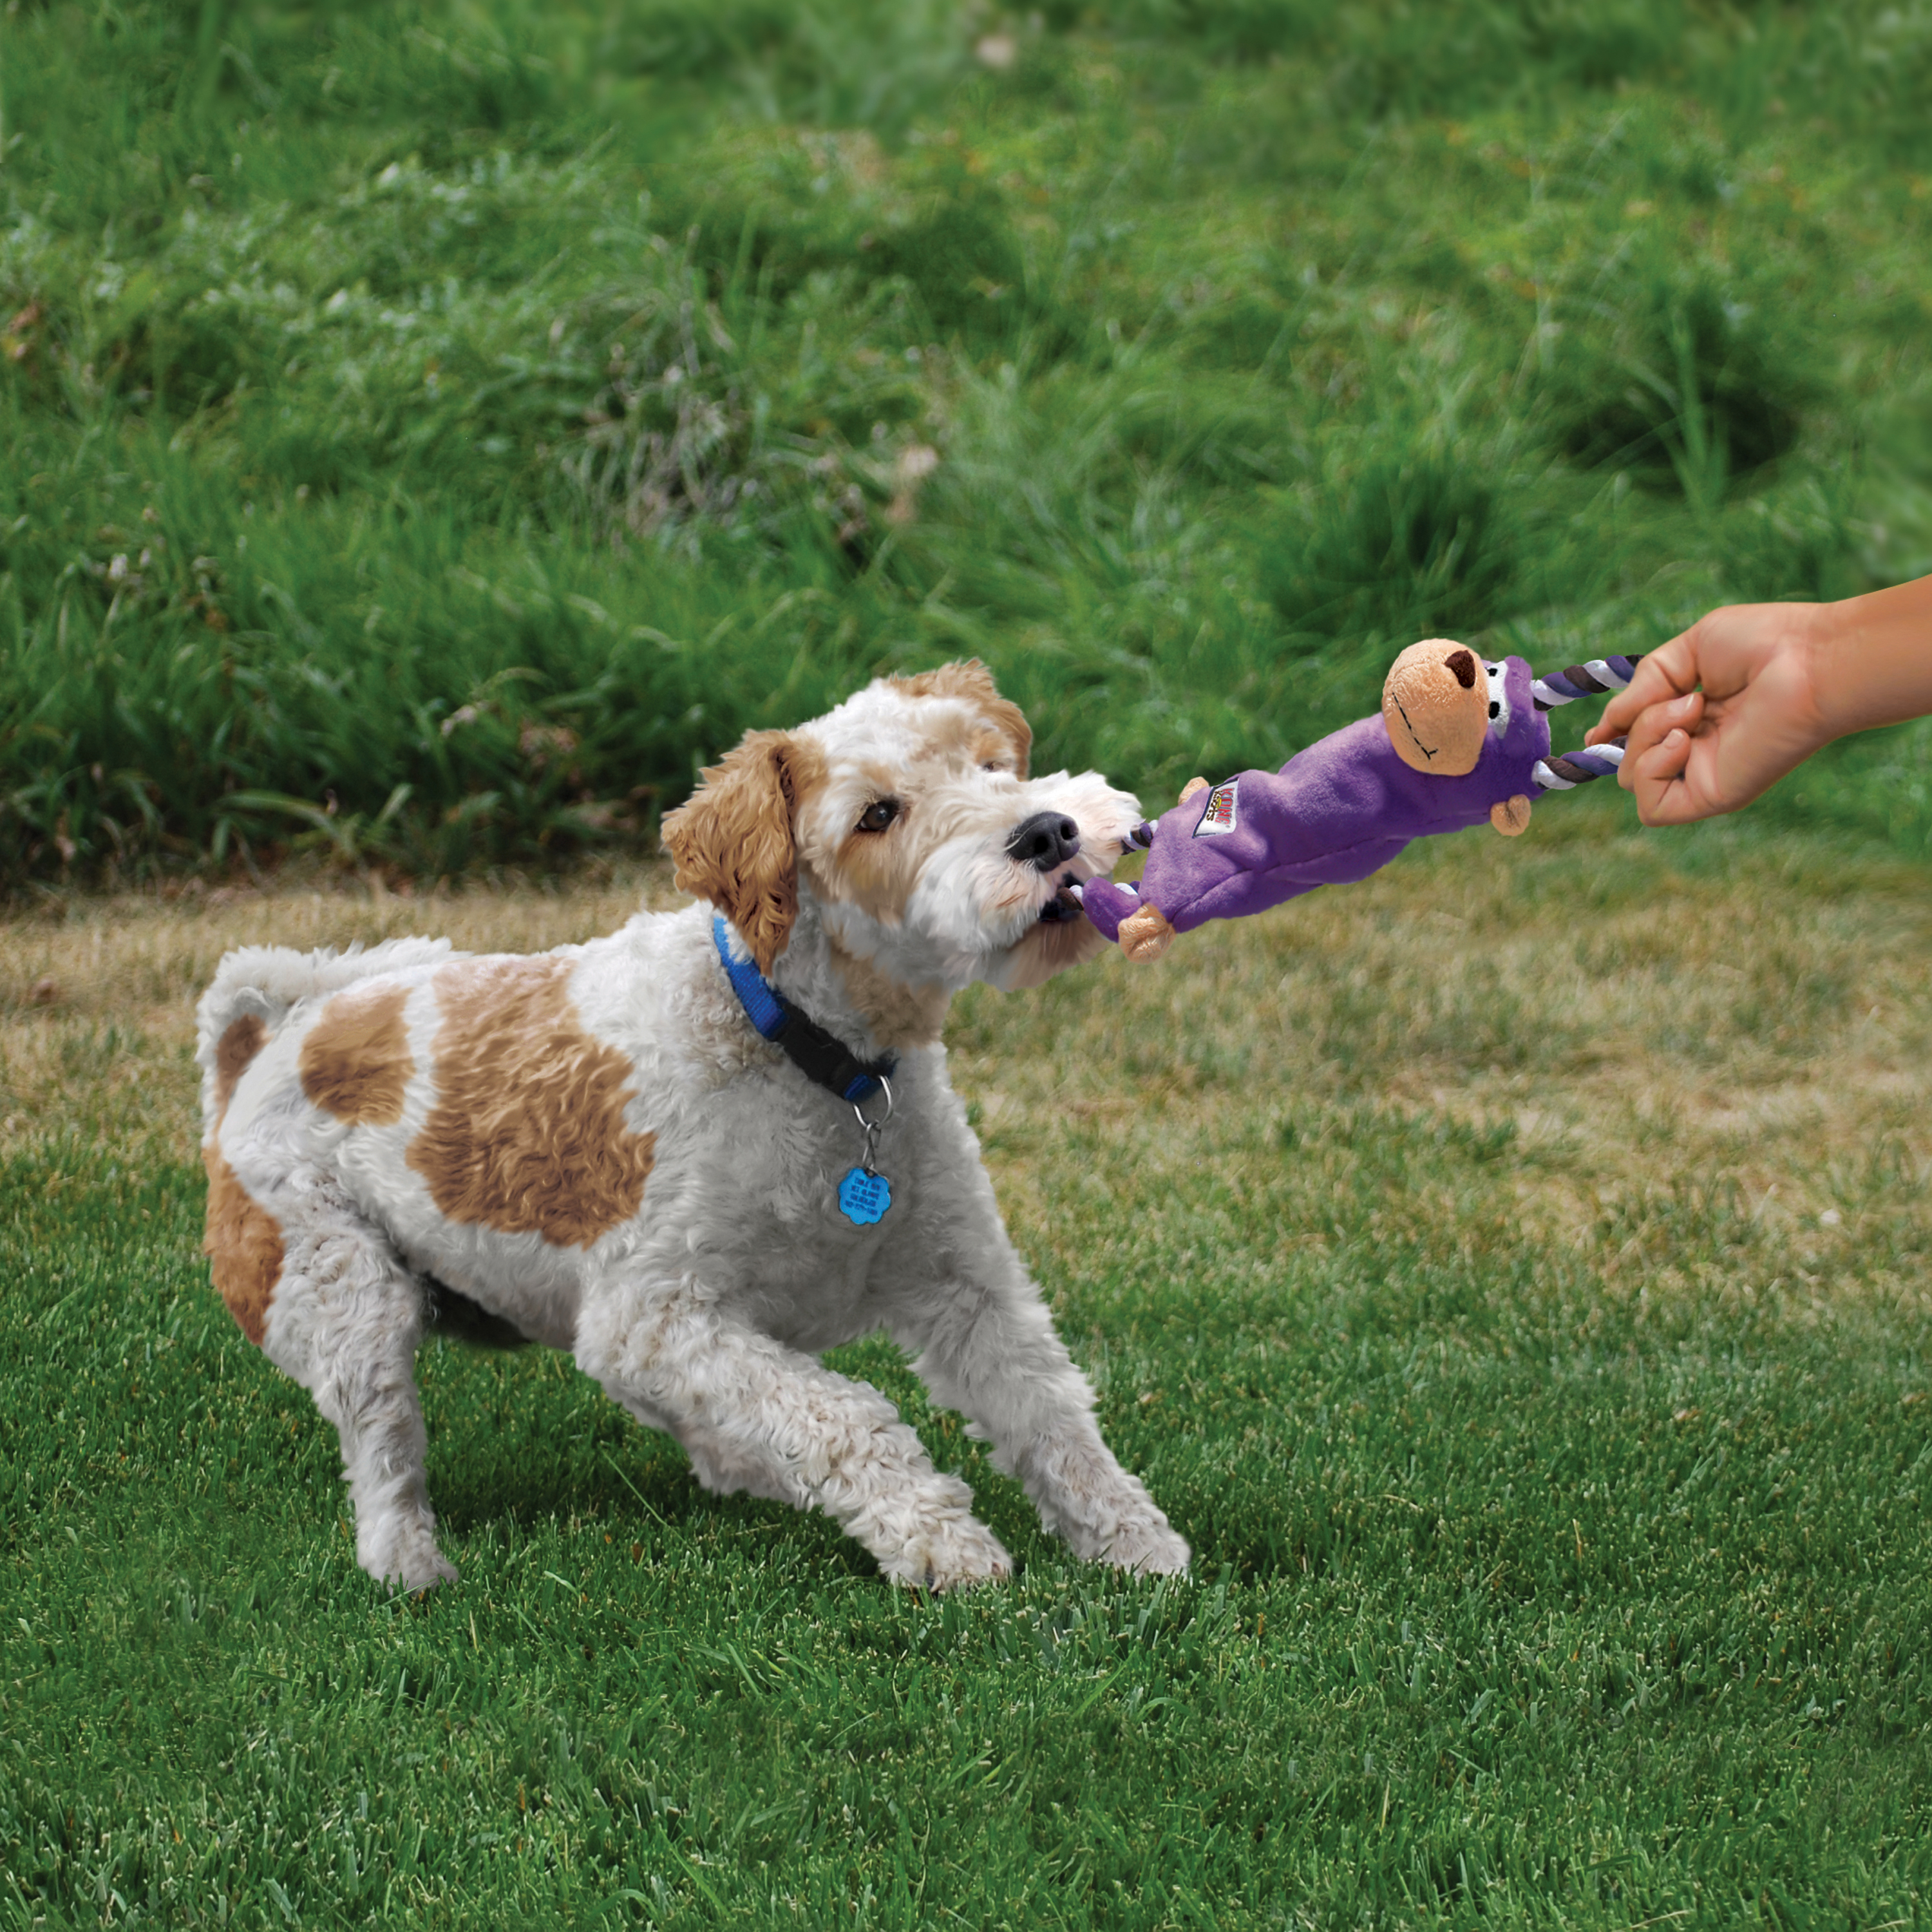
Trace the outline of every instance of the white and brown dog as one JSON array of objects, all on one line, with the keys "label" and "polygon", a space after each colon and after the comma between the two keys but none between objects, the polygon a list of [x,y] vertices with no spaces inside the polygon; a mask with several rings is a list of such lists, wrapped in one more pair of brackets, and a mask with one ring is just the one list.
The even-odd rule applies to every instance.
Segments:
[{"label": "white and brown dog", "polygon": [[[1184,1569],[1189,1548],[1100,1438],[1091,1394],[1006,1235],[940,1040],[950,996],[972,981],[1031,986],[1099,947],[1066,888],[1112,867],[1138,815],[1134,801],[1092,774],[1028,779],[1029,728],[980,666],[878,680],[818,722],[746,736],[664,826],[680,886],[708,904],[637,917],[608,938],[535,956],[464,956],[442,941],[402,940],[345,956],[258,947],[229,955],[199,1010],[212,1275],[238,1324],[338,1427],[364,1569],[411,1590],[454,1576],[436,1546],[412,1360],[439,1292],[449,1289],[525,1337],[564,1350],[638,1419],[679,1439],[704,1485],[824,1508],[898,1580],[938,1589],[1007,1575],[1009,1556],[878,1391],[825,1369],[817,1352],[882,1328],[910,1351],[936,1401],[962,1411],[1078,1556],[1144,1572]],[[846,1067],[896,1058],[878,1163],[892,1195],[882,1220],[866,1225],[841,1208],[840,1185],[864,1151],[853,1107],[760,1034],[740,988],[764,976]]]}]

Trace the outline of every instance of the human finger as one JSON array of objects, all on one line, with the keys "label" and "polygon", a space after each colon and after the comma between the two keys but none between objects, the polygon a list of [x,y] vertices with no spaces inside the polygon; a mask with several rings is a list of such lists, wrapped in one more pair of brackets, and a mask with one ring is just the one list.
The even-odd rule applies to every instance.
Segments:
[{"label": "human finger", "polygon": [[[1705,702],[1702,692],[1690,692],[1682,697],[1646,708],[1631,723],[1625,738],[1625,760],[1640,756],[1676,728],[1694,733],[1703,718]],[[1609,730],[1606,721],[1593,729],[1586,737],[1586,744],[1599,743],[1616,734]]]},{"label": "human finger", "polygon": [[1639,662],[1630,686],[1612,698],[1598,728],[1606,736],[1622,735],[1644,709],[1691,692],[1700,682],[1696,625],[1646,656]]},{"label": "human finger", "polygon": [[1698,809],[1684,778],[1691,753],[1691,734],[1681,728],[1674,728],[1635,759],[1627,754],[1619,770],[1619,782],[1635,795],[1640,820],[1648,826],[1683,823],[1706,815]]},{"label": "human finger", "polygon": [[1631,740],[1640,752],[1655,741],[1674,724],[1694,730],[1702,713],[1703,694],[1694,692],[1645,707],[1621,730],[1607,714],[1586,734],[1585,743],[1593,746],[1622,736]]}]

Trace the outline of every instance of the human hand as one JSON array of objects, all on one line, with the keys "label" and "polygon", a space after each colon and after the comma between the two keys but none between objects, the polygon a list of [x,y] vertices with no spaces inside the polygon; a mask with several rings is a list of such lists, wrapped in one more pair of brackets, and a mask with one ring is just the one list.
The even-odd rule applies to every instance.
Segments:
[{"label": "human hand", "polygon": [[1742,808],[1835,734],[1820,700],[1817,646],[1823,605],[1772,604],[1720,607],[1641,661],[1630,686],[1613,698],[1585,742],[1594,745],[1628,734],[1618,783],[1636,796],[1642,822],[1654,826],[1684,824]]}]

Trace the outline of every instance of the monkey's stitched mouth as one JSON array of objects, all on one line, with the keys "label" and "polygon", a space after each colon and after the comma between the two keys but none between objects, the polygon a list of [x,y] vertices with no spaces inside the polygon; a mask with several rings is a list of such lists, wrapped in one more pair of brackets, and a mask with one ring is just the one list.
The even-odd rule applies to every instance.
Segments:
[{"label": "monkey's stitched mouth", "polygon": [[1412,741],[1424,757],[1432,760],[1437,754],[1436,750],[1424,745],[1399,698],[1394,699],[1405,724],[1409,730]]}]

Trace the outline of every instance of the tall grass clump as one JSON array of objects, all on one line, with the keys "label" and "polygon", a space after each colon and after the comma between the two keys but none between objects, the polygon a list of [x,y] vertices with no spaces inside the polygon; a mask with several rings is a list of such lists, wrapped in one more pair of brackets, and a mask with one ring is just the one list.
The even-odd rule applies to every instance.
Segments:
[{"label": "tall grass clump", "polygon": [[[293,850],[435,872],[648,842],[698,766],[748,725],[794,719],[877,670],[976,651],[1032,710],[1044,758],[1101,764],[1154,796],[1198,769],[1274,762],[1365,706],[1390,649],[1423,630],[1456,629],[1548,657],[1648,645],[1724,597],[1838,595],[1911,566],[1926,524],[1925,142],[1914,94],[1932,42],[1922,8],[1797,15],[1632,0],[1605,10],[1470,0],[1432,10],[1136,4],[1008,17],[851,0],[535,9],[521,0],[308,14],[142,1],[106,14],[57,4],[10,18],[0,106],[0,873],[8,883],[272,862]],[[1922,845],[1878,746],[1833,765],[1840,821]]]}]

